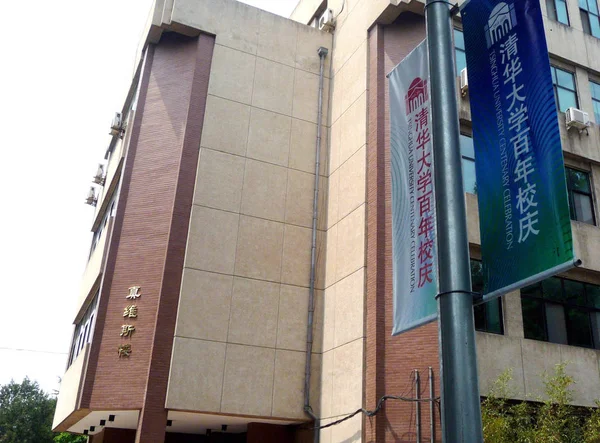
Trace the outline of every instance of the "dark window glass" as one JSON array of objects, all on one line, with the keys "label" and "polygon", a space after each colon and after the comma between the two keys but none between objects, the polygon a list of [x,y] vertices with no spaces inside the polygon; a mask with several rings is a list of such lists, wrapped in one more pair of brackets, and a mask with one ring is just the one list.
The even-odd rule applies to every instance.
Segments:
[{"label": "dark window glass", "polygon": [[544,306],[543,300],[533,299],[522,297],[522,307],[524,331],[525,338],[546,341]]},{"label": "dark window glass", "polygon": [[566,0],[546,0],[547,10],[549,18],[555,21],[557,21],[568,26],[569,25],[569,21],[567,9]]},{"label": "dark window glass", "polygon": [[579,4],[582,23],[584,32],[595,37],[600,38],[600,21],[598,7],[596,0],[579,0]]},{"label": "dark window glass", "polygon": [[[502,306],[500,297],[480,305],[474,306],[475,329],[479,331],[498,334],[503,334]],[[482,263],[477,260],[471,260],[471,270],[472,288],[473,292],[483,292],[483,276]]]},{"label": "dark window glass", "polygon": [[545,311],[546,325],[548,341],[561,344],[568,344],[567,333],[565,321],[564,305],[552,303],[545,303]]},{"label": "dark window glass", "polygon": [[459,76],[462,69],[466,68],[466,60],[464,39],[463,32],[457,29],[454,29],[455,58],[456,62],[456,75]]},{"label": "dark window glass", "polygon": [[595,221],[594,210],[592,200],[591,186],[588,172],[581,171],[566,167],[566,171],[567,185],[571,219],[582,222],[595,225]]},{"label": "dark window glass", "polygon": [[465,192],[476,194],[476,182],[475,161],[473,141],[471,137],[461,134],[460,137],[460,144],[462,160],[463,187]]},{"label": "dark window glass", "polygon": [[590,317],[589,311],[583,309],[573,308],[566,308],[568,342],[572,345],[586,347],[593,347]]},{"label": "dark window glass", "polygon": [[556,103],[560,112],[565,112],[570,107],[578,107],[576,88],[574,74],[564,70],[551,66]]},{"label": "dark window glass", "polygon": [[591,91],[592,95],[592,99],[596,124],[600,124],[600,84],[590,81]]},{"label": "dark window glass", "polygon": [[527,287],[521,290],[523,320],[525,338],[540,340],[569,345],[600,348],[600,286],[557,277],[552,277],[541,282]]}]

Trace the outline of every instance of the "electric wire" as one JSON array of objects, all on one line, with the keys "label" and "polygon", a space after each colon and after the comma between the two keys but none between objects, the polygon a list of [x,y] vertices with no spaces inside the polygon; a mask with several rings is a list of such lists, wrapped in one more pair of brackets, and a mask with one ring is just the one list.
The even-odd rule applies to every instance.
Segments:
[{"label": "electric wire", "polygon": [[380,398],[376,407],[374,410],[369,410],[361,408],[337,420],[332,422],[325,425],[308,428],[314,430],[319,429],[323,429],[340,424],[348,420],[361,413],[364,413],[368,417],[372,417],[376,415],[382,408],[384,404],[387,400],[397,400],[409,402],[432,402],[439,403],[440,397],[418,399],[414,398],[400,396],[390,395],[385,395]]},{"label": "electric wire", "polygon": [[4,347],[0,347],[0,350],[8,350],[24,352],[41,353],[51,354],[60,355],[66,355],[69,353],[65,352],[48,351],[42,350],[37,350],[20,348]]}]

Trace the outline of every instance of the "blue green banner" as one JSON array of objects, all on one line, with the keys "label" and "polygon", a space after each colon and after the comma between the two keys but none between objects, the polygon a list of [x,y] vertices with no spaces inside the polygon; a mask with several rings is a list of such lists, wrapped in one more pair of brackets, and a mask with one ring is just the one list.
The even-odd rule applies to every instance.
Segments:
[{"label": "blue green banner", "polygon": [[490,299],[574,267],[574,255],[562,150],[549,60],[539,0],[515,0],[503,2],[495,0],[468,0],[461,8],[466,53],[475,155],[483,268],[485,284],[484,299]]}]

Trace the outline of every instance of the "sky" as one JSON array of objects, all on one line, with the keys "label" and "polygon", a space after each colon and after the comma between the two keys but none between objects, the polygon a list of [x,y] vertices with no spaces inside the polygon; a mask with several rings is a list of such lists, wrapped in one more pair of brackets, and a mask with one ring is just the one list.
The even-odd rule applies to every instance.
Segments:
[{"label": "sky", "polygon": [[[34,0],[8,2],[2,6],[4,20],[0,30],[0,123],[3,169],[0,173],[0,197],[4,210],[0,212],[0,386],[13,380],[19,382],[26,376],[38,382],[45,391],[51,393],[59,388],[59,379],[65,371],[77,300],[90,246],[94,209],[83,203],[98,163],[102,161],[110,140],[108,132],[113,113],[121,110],[135,67],[136,50],[152,5],[153,0],[105,0],[98,2],[75,0]],[[242,2],[288,17],[299,0],[245,0]]]}]

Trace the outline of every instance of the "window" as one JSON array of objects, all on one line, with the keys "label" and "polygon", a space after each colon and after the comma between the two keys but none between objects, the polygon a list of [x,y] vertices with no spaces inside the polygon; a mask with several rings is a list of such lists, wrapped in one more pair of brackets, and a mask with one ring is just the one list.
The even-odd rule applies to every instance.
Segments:
[{"label": "window", "polygon": [[565,112],[570,107],[578,107],[577,97],[574,74],[556,67],[552,66],[551,67],[555,97],[559,112]]},{"label": "window", "polygon": [[525,338],[591,348],[600,348],[600,286],[557,277],[552,277],[541,282],[521,289],[522,309]]},{"label": "window", "polygon": [[[498,334],[503,334],[503,322],[502,315],[501,298],[497,298],[482,304],[474,307],[475,330],[479,331]],[[471,269],[472,287],[474,292],[483,292],[483,273],[481,261],[475,260],[471,260]]]},{"label": "window", "polygon": [[590,81],[591,91],[595,118],[596,124],[600,124],[600,84]]},{"label": "window", "polygon": [[98,292],[96,295],[80,321],[76,324],[74,333],[67,367],[69,367],[76,359],[87,343],[90,343],[93,335],[93,330],[95,325],[94,321],[96,314],[96,310],[98,299]]},{"label": "window", "polygon": [[595,225],[595,219],[593,207],[590,181],[588,172],[585,172],[567,167],[565,168],[566,176],[571,219],[590,224]]},{"label": "window", "polygon": [[566,0],[546,0],[546,2],[548,17],[553,20],[569,26],[569,20],[568,16]]},{"label": "window", "polygon": [[460,76],[462,69],[466,68],[466,58],[465,51],[464,36],[462,31],[454,28],[455,59],[456,63],[456,75]]},{"label": "window", "polygon": [[579,5],[582,23],[584,32],[595,37],[600,38],[600,24],[599,13],[597,4],[597,0],[579,0]]},{"label": "window", "polygon": [[476,194],[477,191],[476,186],[475,160],[473,142],[472,138],[469,136],[461,134],[460,137],[460,142],[463,182],[464,193],[465,192]]}]

